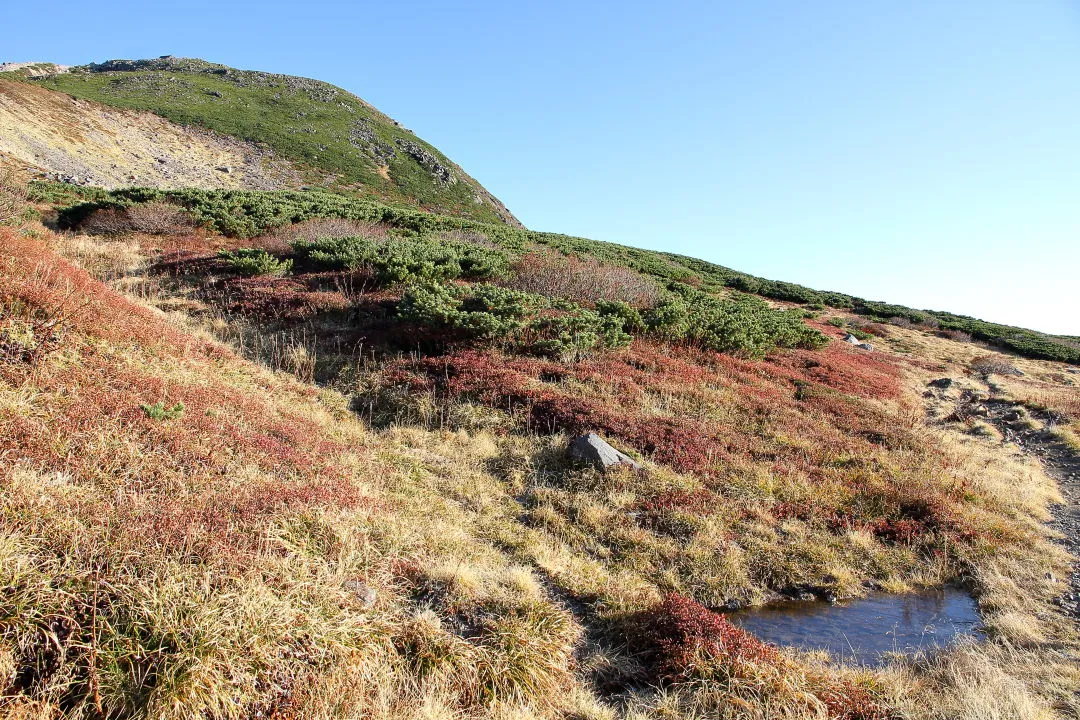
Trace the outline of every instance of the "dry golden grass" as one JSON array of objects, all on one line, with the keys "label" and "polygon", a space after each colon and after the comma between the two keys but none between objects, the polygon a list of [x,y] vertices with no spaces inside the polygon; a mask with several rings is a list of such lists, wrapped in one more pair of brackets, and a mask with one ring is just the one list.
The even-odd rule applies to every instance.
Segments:
[{"label": "dry golden grass", "polygon": [[[817,694],[824,677],[862,687],[898,718],[1046,718],[1076,716],[1075,631],[1050,605],[1068,560],[1042,525],[1058,490],[1037,464],[994,437],[973,435],[957,423],[924,422],[922,393],[928,380],[949,373],[975,391],[980,382],[961,371],[980,350],[901,328],[895,338],[918,347],[904,399],[866,402],[940,455],[940,464],[928,464],[917,451],[894,450],[879,459],[914,489],[948,481],[972,495],[967,521],[999,533],[999,541],[957,550],[957,557],[932,563],[859,527],[835,533],[793,517],[778,521],[754,500],[787,482],[747,458],[725,476],[736,499],[703,516],[688,516],[661,533],[634,520],[642,502],[663,489],[690,495],[704,487],[700,478],[650,464],[648,476],[597,473],[568,466],[561,458],[567,437],[511,434],[469,403],[418,411],[414,424],[373,431],[349,411],[349,398],[299,380],[305,363],[256,365],[214,338],[225,338],[250,357],[263,357],[225,316],[199,312],[195,299],[170,297],[171,288],[125,280],[144,266],[144,251],[129,241],[49,236],[51,247],[117,288],[140,288],[135,303],[73,274],[66,291],[90,293],[99,299],[64,329],[64,345],[33,368],[4,368],[0,376],[0,427],[6,431],[0,476],[0,624],[0,714],[23,718],[72,717],[241,718],[259,714],[299,718],[582,718],[588,720],[687,718],[821,718],[830,715]],[[785,652],[782,663],[754,670],[742,686],[714,680],[638,687],[621,699],[598,693],[595,678],[640,677],[644,663],[623,632],[628,620],[674,591],[701,598],[765,600],[771,587],[830,576],[838,590],[858,595],[867,576],[897,591],[942,581],[961,562],[975,585],[992,636],[986,643],[955,648],[928,661],[900,663],[880,672],[833,668],[812,657]],[[186,409],[178,420],[152,421],[138,405],[180,398]],[[658,413],[694,411],[675,393],[649,395]],[[783,489],[829,500],[836,488],[808,484]],[[812,441],[793,432],[776,443],[810,453]],[[29,308],[5,303],[1,324]],[[719,403],[695,406],[698,413],[731,413]],[[1053,371],[1024,361],[1030,380]],[[377,592],[373,605],[356,592],[357,582]],[[925,399],[943,418],[948,402]],[[41,250],[41,263],[64,264]]]}]

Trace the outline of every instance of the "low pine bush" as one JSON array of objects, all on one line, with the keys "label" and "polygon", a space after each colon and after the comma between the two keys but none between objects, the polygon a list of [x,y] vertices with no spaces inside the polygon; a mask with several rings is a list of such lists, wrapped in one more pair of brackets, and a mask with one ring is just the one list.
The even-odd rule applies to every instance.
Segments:
[{"label": "low pine bush", "polygon": [[219,252],[219,258],[224,261],[229,270],[239,275],[247,277],[270,275],[279,276],[288,273],[292,266],[292,260],[282,260],[261,249],[239,249],[231,252],[225,251]]},{"label": "low pine bush", "polygon": [[179,402],[170,407],[159,401],[153,404],[143,404],[140,406],[147,418],[160,421],[178,419],[184,414],[184,404]]},{"label": "low pine bush", "polygon": [[596,349],[622,347],[633,339],[622,328],[622,322],[616,317],[566,303],[553,303],[543,296],[488,284],[464,287],[441,284],[411,285],[403,295],[398,314],[400,319],[428,327],[445,334],[450,341],[484,340],[497,341],[505,347],[570,360],[578,358]]},{"label": "low pine bush", "polygon": [[382,239],[359,235],[343,237],[330,237],[312,241],[296,241],[293,247],[299,259],[306,264],[319,268],[333,270],[350,270],[367,269],[381,285],[391,285],[406,282],[436,281],[458,279],[483,280],[497,278],[505,273],[508,265],[508,256],[503,251],[464,242],[447,240],[403,238]]},{"label": "low pine bush", "polygon": [[676,287],[676,294],[644,315],[645,324],[654,334],[673,340],[682,340],[703,349],[754,357],[762,357],[775,348],[820,348],[828,342],[822,333],[805,325],[798,314],[775,309],[759,298],[741,293],[724,300],[687,286]]},{"label": "low pine bush", "polygon": [[869,341],[874,339],[874,335],[857,327],[852,327],[848,329],[849,333],[861,341]]}]

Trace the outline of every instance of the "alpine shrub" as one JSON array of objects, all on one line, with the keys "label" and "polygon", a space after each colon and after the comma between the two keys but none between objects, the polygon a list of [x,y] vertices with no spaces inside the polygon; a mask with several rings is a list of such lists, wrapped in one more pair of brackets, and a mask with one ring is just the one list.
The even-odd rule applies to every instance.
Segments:
[{"label": "alpine shrub", "polygon": [[508,257],[504,251],[463,242],[445,240],[400,238],[386,240],[365,236],[324,238],[313,241],[297,241],[292,245],[299,259],[316,267],[334,270],[352,270],[368,268],[380,284],[387,285],[415,281],[435,281],[462,278],[476,280],[490,279],[504,275],[508,266]]},{"label": "alpine shrub", "polygon": [[143,404],[140,406],[147,418],[160,421],[177,419],[182,416],[185,409],[183,403],[179,402],[170,407],[166,407],[164,403],[160,401],[151,405],[147,404]]},{"label": "alpine shrub", "polygon": [[628,344],[633,338],[623,330],[621,319],[566,303],[554,303],[539,295],[488,284],[461,287],[438,283],[412,284],[404,293],[398,309],[398,318],[448,333],[452,339],[502,340],[502,344],[543,355],[557,356],[568,359],[577,358],[594,349],[620,347]]},{"label": "alpine shrub", "polygon": [[233,251],[220,251],[219,256],[226,264],[229,269],[239,275],[249,277],[264,275],[274,275],[279,276],[288,273],[292,266],[292,260],[281,260],[264,250],[260,249],[240,249]]},{"label": "alpine shrub", "polygon": [[624,332],[632,334],[642,332],[645,328],[645,322],[640,312],[626,302],[602,300],[596,303],[596,310],[602,317],[616,319]]}]

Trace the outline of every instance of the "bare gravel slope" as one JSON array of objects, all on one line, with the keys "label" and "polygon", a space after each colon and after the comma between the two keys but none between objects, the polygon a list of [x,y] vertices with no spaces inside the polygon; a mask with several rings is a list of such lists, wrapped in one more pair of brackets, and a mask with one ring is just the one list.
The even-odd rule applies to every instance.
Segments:
[{"label": "bare gravel slope", "polygon": [[0,154],[57,179],[111,188],[123,186],[273,189],[296,187],[302,183],[299,172],[287,161],[275,158],[273,152],[244,141],[197,128],[180,126],[151,113],[117,109],[20,82],[0,80]]}]

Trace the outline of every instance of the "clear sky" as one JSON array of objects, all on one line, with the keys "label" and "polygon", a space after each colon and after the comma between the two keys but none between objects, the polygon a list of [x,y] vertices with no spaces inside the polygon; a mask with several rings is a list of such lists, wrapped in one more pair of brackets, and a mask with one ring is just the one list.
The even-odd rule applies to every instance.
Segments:
[{"label": "clear sky", "polygon": [[1080,334],[1080,4],[1063,0],[907,0],[893,3],[850,0],[723,2],[363,2],[57,2],[9,4],[0,31],[0,60],[47,60],[69,64],[170,54],[327,80],[353,91],[433,143],[501,198],[530,227],[693,255],[762,276],[924,308],[943,309],[1057,333]]}]

